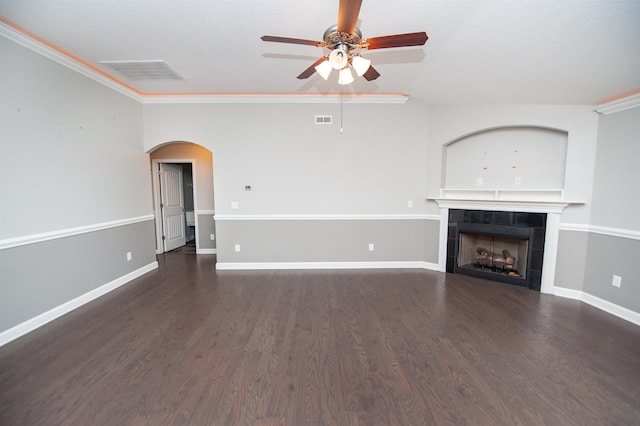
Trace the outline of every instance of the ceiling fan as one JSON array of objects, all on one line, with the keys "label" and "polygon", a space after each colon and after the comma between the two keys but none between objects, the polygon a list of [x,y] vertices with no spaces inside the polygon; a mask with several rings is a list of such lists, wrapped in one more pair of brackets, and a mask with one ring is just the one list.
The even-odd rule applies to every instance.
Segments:
[{"label": "ceiling fan", "polygon": [[300,79],[307,79],[316,72],[327,81],[332,69],[339,70],[338,84],[349,84],[355,80],[349,68],[350,64],[358,76],[362,76],[369,81],[377,79],[381,74],[371,66],[371,61],[363,57],[359,51],[387,48],[424,45],[428,38],[426,32],[418,32],[390,35],[363,39],[360,29],[356,26],[362,0],[340,0],[337,24],[328,28],[323,35],[323,41],[318,41],[295,38],[265,35],[260,38],[264,41],[307,45],[330,49],[331,53],[320,58],[296,77]]}]

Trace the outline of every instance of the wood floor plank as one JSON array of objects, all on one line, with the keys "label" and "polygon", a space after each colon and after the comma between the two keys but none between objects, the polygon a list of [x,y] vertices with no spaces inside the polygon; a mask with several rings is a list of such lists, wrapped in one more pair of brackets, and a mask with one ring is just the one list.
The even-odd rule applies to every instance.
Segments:
[{"label": "wood floor plank", "polygon": [[159,256],[160,268],[0,348],[0,425],[183,425],[362,425],[471,424],[475,425],[640,424],[640,328],[580,302],[537,293],[521,288],[464,276],[417,270],[215,271],[215,257],[176,253]]}]

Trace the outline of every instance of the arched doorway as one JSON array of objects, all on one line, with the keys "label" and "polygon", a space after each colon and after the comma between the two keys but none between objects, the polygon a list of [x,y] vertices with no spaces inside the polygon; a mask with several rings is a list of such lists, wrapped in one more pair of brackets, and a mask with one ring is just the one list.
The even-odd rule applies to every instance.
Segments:
[{"label": "arched doorway", "polygon": [[[151,163],[154,212],[156,223],[156,253],[161,253],[191,245],[197,254],[216,254],[214,213],[213,164],[213,156],[211,151],[195,143],[179,141],[173,141],[156,147],[149,153]],[[165,209],[168,191],[171,193],[171,211]],[[173,188],[164,188],[164,203],[163,199],[163,185],[172,184]],[[182,209],[177,216],[175,208]]]}]

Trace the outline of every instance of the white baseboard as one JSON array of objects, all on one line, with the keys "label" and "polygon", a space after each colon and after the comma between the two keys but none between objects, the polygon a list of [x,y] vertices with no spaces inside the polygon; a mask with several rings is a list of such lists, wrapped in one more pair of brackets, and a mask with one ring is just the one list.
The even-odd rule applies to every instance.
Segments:
[{"label": "white baseboard", "polygon": [[606,312],[640,326],[640,313],[633,311],[587,293],[577,290],[558,287],[555,287],[553,295],[564,297],[581,301],[593,306]]},{"label": "white baseboard", "polygon": [[555,286],[553,290],[552,294],[557,296],[578,300],[582,300],[582,296],[583,292],[579,290],[564,288]]},{"label": "white baseboard", "polygon": [[424,214],[310,214],[306,215],[302,214],[288,214],[266,215],[245,215],[235,214],[231,215],[225,214],[216,214],[213,218],[217,221],[296,221],[300,220],[305,221],[327,221],[366,220],[433,220],[440,221],[440,215]]},{"label": "white baseboard", "polygon": [[196,250],[196,254],[201,254],[210,255],[217,254],[217,249],[213,248],[202,249],[202,248]]},{"label": "white baseboard", "polygon": [[388,262],[261,262],[255,263],[233,262],[220,262],[216,263],[216,270],[263,270],[267,269],[274,270],[301,269],[382,269],[405,268],[438,270],[438,264],[434,263],[417,261],[390,261]]},{"label": "white baseboard", "polygon": [[158,262],[155,261],[149,264],[116,279],[65,303],[39,315],[0,333],[0,347],[36,329],[89,302],[141,276],[146,273],[158,268]]}]

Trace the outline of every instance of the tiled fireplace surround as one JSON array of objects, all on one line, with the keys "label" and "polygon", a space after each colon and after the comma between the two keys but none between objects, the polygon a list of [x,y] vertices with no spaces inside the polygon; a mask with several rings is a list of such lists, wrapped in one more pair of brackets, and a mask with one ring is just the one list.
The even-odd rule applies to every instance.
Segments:
[{"label": "tiled fireplace surround", "polygon": [[[514,194],[513,199],[499,199],[443,198],[434,198],[440,208],[439,270],[448,272],[447,263],[448,259],[450,211],[466,210],[470,211],[467,215],[473,221],[486,221],[488,217],[496,218],[495,212],[500,220],[508,216],[507,212],[523,220],[527,217],[520,214],[525,213],[546,213],[546,224],[544,240],[544,249],[539,284],[540,292],[554,294],[554,286],[561,212],[571,203],[558,200],[549,201],[533,197],[529,199],[521,194]],[[502,198],[510,198],[508,194]]]},{"label": "tiled fireplace surround", "polygon": [[[463,273],[474,276],[526,287],[533,290],[540,290],[543,259],[546,222],[546,213],[540,213],[449,209],[446,271],[452,273]],[[512,275],[508,274],[510,270],[498,267],[499,273],[486,268],[470,267],[460,267],[459,263],[475,262],[478,266],[476,248],[479,241],[501,241],[510,242],[517,249],[508,254],[514,253],[515,257],[512,261]],[[465,252],[462,256],[465,261],[458,261],[458,252],[462,246]],[[496,247],[499,253],[506,246]],[[469,244],[463,244],[462,239],[466,238]],[[495,250],[490,245],[485,245],[491,251]],[[494,255],[488,263],[493,264]],[[524,247],[524,250],[517,250]],[[517,274],[513,274],[514,269]]]}]

